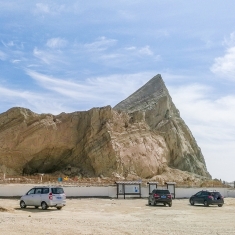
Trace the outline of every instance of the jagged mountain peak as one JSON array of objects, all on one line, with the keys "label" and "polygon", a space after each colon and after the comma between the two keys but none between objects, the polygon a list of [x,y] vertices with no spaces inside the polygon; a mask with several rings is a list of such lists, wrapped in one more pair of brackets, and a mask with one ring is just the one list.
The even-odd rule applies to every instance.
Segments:
[{"label": "jagged mountain peak", "polygon": [[159,74],[155,76],[144,85],[131,95],[127,98],[119,103],[113,108],[116,110],[121,110],[129,112],[133,112],[139,110],[146,110],[150,108],[154,104],[162,97],[165,96],[169,96],[169,94],[164,82],[160,74]]}]

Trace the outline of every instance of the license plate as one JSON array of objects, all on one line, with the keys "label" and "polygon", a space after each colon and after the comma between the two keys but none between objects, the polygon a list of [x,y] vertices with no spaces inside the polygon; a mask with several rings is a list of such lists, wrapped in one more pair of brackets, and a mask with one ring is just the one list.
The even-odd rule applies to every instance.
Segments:
[{"label": "license plate", "polygon": [[57,199],[62,199],[62,197],[57,197]]},{"label": "license plate", "polygon": [[166,196],[164,195],[162,196],[160,197],[162,198],[166,198]]}]

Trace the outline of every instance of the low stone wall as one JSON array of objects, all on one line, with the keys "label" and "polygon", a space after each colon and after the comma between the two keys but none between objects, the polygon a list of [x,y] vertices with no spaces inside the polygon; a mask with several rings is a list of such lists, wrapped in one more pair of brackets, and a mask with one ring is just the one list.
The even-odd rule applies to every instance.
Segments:
[{"label": "low stone wall", "polygon": [[193,195],[197,193],[198,191],[203,190],[210,190],[218,191],[223,195],[221,196],[228,197],[235,197],[235,189],[232,190],[228,188],[176,188],[176,198],[188,198]]},{"label": "low stone wall", "polygon": [[[67,197],[105,197],[116,198],[117,196],[117,190],[116,186],[71,186],[63,185],[64,190]],[[188,198],[192,195],[201,190],[216,190],[220,191],[223,196],[226,197],[234,197],[235,199],[235,189],[225,188],[176,188],[175,191],[175,198]],[[27,184],[24,185],[20,184],[7,184],[5,185],[0,185],[0,197],[19,197],[23,195],[35,185]],[[149,188],[147,187],[141,187],[141,198],[148,197],[149,193]],[[140,196],[126,195],[126,198],[131,197],[138,197]],[[123,196],[119,194],[119,198],[123,198]]]}]

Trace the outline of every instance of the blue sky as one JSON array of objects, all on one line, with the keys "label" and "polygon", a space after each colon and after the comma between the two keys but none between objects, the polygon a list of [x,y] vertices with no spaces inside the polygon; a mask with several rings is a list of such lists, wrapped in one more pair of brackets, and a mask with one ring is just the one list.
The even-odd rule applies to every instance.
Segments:
[{"label": "blue sky", "polygon": [[9,108],[17,106],[28,108],[37,113],[54,113],[80,111],[108,105],[113,106],[124,99],[157,74],[161,74],[172,97],[183,118],[195,137],[201,148],[207,164],[207,168],[214,178],[230,181],[235,180],[234,160],[235,150],[235,92],[235,4],[234,0],[220,1],[207,0],[189,1],[158,0],[114,1],[103,0],[99,1],[56,1],[0,0],[0,113],[7,111]]}]

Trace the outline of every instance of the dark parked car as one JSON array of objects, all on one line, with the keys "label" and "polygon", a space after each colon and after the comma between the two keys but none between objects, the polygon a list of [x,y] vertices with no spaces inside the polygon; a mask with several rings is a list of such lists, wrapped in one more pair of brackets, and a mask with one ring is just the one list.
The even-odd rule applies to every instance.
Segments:
[{"label": "dark parked car", "polygon": [[191,205],[198,204],[204,204],[204,206],[215,205],[219,205],[217,206],[222,207],[224,203],[224,201],[223,196],[219,193],[221,192],[215,191],[200,191],[194,195],[190,197],[189,201]]},{"label": "dark parked car", "polygon": [[165,205],[168,204],[170,208],[172,205],[172,197],[169,191],[169,190],[158,189],[154,189],[150,195],[149,194],[148,203],[149,205],[153,205],[153,206],[160,203]]}]

